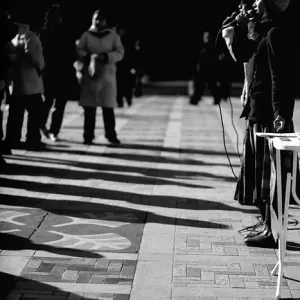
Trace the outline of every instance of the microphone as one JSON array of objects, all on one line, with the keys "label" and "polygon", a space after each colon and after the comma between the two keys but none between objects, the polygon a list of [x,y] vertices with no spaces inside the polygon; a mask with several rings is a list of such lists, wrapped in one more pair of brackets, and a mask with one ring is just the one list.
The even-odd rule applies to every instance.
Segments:
[{"label": "microphone", "polygon": [[222,24],[222,29],[224,29],[231,26],[238,24],[239,22],[237,19],[238,16],[241,15],[242,15],[250,20],[252,20],[257,17],[257,11],[253,9],[252,10],[235,12],[230,16],[225,19]]}]

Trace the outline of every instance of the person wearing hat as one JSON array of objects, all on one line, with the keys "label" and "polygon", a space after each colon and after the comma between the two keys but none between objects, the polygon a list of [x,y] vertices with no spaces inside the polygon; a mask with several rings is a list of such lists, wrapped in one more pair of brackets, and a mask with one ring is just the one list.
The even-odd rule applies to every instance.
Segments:
[{"label": "person wearing hat", "polygon": [[109,28],[106,16],[97,9],[93,15],[91,27],[86,31],[82,35],[78,41],[76,46],[79,59],[74,65],[80,86],[81,90],[80,95],[79,105],[84,108],[84,131],[83,136],[84,140],[84,144],[91,145],[95,137],[96,111],[97,107],[102,107],[102,112],[104,125],[105,137],[111,144],[116,145],[120,144],[115,128],[115,118],[114,109],[117,105],[116,65],[123,57],[124,53],[124,48],[115,28]]},{"label": "person wearing hat", "polygon": [[21,147],[22,128],[25,110],[28,112],[26,141],[26,148],[32,150],[42,150],[45,145],[41,142],[40,125],[40,114],[43,101],[42,96],[44,90],[42,76],[42,71],[45,65],[42,45],[38,35],[30,27],[34,25],[31,17],[24,13],[19,16],[17,25],[19,27],[17,35],[12,40],[9,55],[12,61],[11,70],[12,91],[6,128],[6,133],[5,144],[12,149]]},{"label": "person wearing hat", "polygon": [[[291,11],[290,0],[255,0],[253,6],[258,16],[252,26],[250,34],[247,27],[248,23],[238,20],[231,43],[231,49],[237,62],[244,63],[251,61],[253,68],[249,85],[249,93],[240,118],[247,119],[247,126],[245,135],[243,159],[234,197],[240,204],[257,205],[261,214],[261,221],[255,226],[253,231],[245,235],[245,245],[263,247],[276,247],[277,234],[272,228],[272,222],[271,211],[277,208],[270,203],[278,197],[274,194],[273,175],[271,165],[271,156],[268,141],[263,138],[256,137],[256,132],[270,132],[285,133],[294,132],[293,116],[295,101],[295,62],[296,58],[294,28],[290,15]],[[282,177],[283,183],[291,164],[291,155],[286,151],[282,156]],[[237,19],[245,17],[238,16]]]}]

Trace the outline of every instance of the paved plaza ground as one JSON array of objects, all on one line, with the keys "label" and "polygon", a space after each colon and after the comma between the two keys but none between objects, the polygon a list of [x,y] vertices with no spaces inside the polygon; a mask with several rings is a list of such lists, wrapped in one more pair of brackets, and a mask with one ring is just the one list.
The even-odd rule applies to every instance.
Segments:
[{"label": "paved plaza ground", "polygon": [[[116,109],[117,129],[122,145],[118,147],[109,146],[104,138],[101,110],[98,111],[95,146],[83,145],[83,112],[76,102],[69,100],[59,142],[53,143],[47,140],[47,150],[40,152],[14,150],[12,156],[5,156],[9,166],[6,173],[0,173],[0,287],[0,300],[77,300],[86,299],[121,300],[203,300],[274,299],[277,279],[270,273],[277,261],[277,250],[247,247],[239,230],[255,223],[259,214],[255,207],[242,206],[233,200],[236,178],[239,172],[244,123],[239,117],[241,106],[238,98],[233,97],[231,102],[222,102],[221,106],[224,128],[225,144],[232,166],[232,170],[225,152],[222,126],[219,107],[212,105],[212,98],[207,96],[196,106],[190,106],[185,95],[162,95],[159,90],[154,94],[135,99],[132,106]],[[291,208],[288,236],[288,260],[300,261],[300,208]],[[300,299],[300,266],[290,266],[285,269],[283,288],[283,298]],[[300,118],[295,117],[296,131],[300,131]],[[300,114],[300,101],[296,102],[295,116]]]}]

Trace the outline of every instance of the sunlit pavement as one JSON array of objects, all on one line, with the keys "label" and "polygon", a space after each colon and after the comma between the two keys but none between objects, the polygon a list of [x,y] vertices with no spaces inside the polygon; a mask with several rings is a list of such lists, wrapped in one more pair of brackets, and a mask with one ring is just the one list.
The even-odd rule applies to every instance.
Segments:
[{"label": "sunlit pavement", "polygon": [[[83,112],[76,102],[69,101],[59,143],[44,140],[48,145],[46,151],[36,152],[21,150],[13,150],[13,155],[4,157],[9,164],[5,174],[0,174],[0,195],[1,199],[0,222],[1,239],[0,266],[0,299],[32,299],[65,300],[70,299],[153,300],[167,300],[208,299],[212,300],[255,299],[274,299],[277,278],[269,274],[277,261],[276,250],[246,247],[238,230],[255,223],[259,212],[253,207],[241,206],[233,200],[236,179],[231,169],[225,151],[219,106],[213,106],[211,97],[206,97],[196,106],[189,106],[186,96],[153,95],[136,99],[130,108],[116,109],[117,128],[122,145],[118,147],[109,146],[103,136],[102,118],[100,108],[98,114],[95,145],[87,146],[82,144]],[[238,118],[241,108],[238,98],[233,98],[231,102],[222,102],[221,106],[224,128],[225,144],[234,173],[238,175],[244,122]],[[300,299],[300,276],[299,267],[287,267],[283,287],[283,297]],[[291,221],[289,233],[290,249],[300,251],[300,225]],[[292,209],[292,220],[300,220],[300,210]],[[300,130],[300,120],[296,120],[296,130]],[[298,101],[295,115],[299,114],[300,108]]]}]

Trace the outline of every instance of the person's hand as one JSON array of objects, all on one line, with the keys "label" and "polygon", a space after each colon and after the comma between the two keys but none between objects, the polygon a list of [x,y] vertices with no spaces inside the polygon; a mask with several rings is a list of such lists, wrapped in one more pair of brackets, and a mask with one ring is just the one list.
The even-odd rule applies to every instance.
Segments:
[{"label": "person's hand", "polygon": [[273,124],[275,131],[275,132],[279,132],[280,131],[284,128],[285,124],[285,119],[279,115],[278,115],[274,121]]},{"label": "person's hand", "polygon": [[243,12],[241,12],[241,13],[237,15],[235,19],[237,22],[239,26],[247,26],[247,25],[249,22],[249,18],[247,14]]},{"label": "person's hand", "polygon": [[106,53],[98,53],[96,57],[97,61],[101,63],[107,63],[108,59],[108,54]]}]

